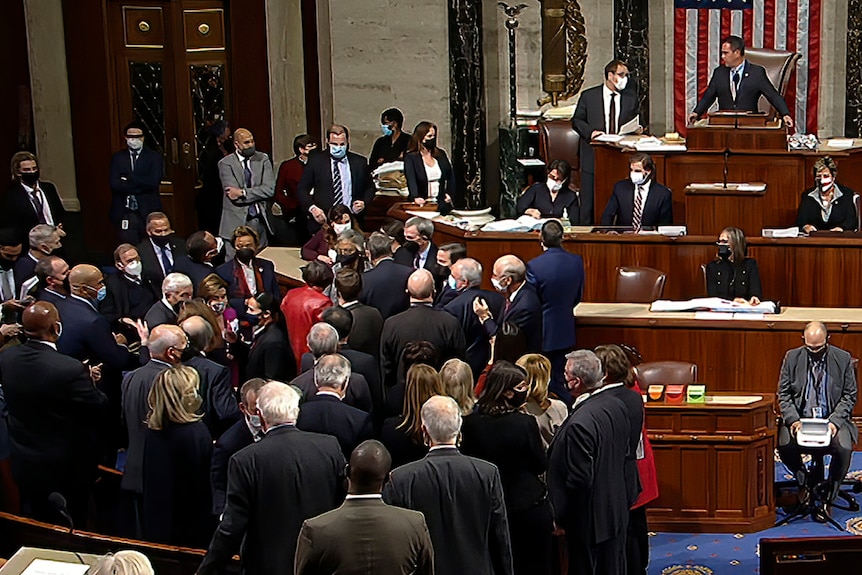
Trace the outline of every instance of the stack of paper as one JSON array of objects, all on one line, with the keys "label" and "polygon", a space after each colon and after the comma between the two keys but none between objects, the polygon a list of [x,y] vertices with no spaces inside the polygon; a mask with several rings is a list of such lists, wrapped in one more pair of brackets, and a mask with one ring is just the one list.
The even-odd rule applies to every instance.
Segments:
[{"label": "stack of paper", "polygon": [[685,301],[659,300],[652,303],[650,307],[650,312],[683,312],[702,311],[740,313],[754,313],[758,314],[775,313],[775,302],[765,301],[757,305],[742,303],[715,297],[710,298],[696,298]]},{"label": "stack of paper", "polygon": [[782,229],[772,229],[766,228],[762,229],[761,235],[764,237],[777,238],[795,238],[799,236],[800,229],[796,226]]}]

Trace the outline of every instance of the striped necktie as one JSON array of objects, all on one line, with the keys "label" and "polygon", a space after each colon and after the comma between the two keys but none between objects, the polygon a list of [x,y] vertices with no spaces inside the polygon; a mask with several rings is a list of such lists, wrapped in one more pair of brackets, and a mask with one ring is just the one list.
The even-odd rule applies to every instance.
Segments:
[{"label": "striped necktie", "polygon": [[640,231],[641,227],[642,214],[643,210],[643,200],[642,195],[643,187],[640,185],[636,186],[633,216],[632,220],[632,224],[635,231]]},{"label": "striped necktie", "polygon": [[340,160],[333,160],[333,205],[344,204],[343,185],[340,172]]}]

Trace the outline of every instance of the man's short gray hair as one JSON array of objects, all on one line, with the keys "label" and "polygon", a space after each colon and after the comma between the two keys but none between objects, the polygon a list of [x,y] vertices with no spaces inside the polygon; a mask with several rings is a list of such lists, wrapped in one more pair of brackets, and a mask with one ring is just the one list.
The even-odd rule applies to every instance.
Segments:
[{"label": "man's short gray hair", "polygon": [[315,359],[327,354],[333,354],[337,352],[339,339],[337,330],[329,324],[324,322],[318,322],[311,327],[306,340],[309,348]]},{"label": "man's short gray hair", "polygon": [[462,419],[460,408],[455,400],[449,396],[435,395],[428,399],[421,408],[421,421],[432,441],[436,444],[454,443],[461,429]]},{"label": "man's short gray hair", "polygon": [[380,232],[373,232],[366,242],[366,247],[369,253],[371,260],[376,260],[380,258],[392,256],[392,238]]},{"label": "man's short gray hair", "polygon": [[472,258],[462,258],[452,265],[459,265],[460,267],[462,280],[467,282],[469,287],[475,287],[481,285],[482,281],[483,271],[481,263]]},{"label": "man's short gray hair", "polygon": [[52,237],[57,231],[58,227],[48,224],[38,224],[31,229],[28,234],[29,246],[34,249],[45,243],[50,241]]},{"label": "man's short gray hair", "polygon": [[340,390],[344,389],[347,385],[351,374],[351,364],[347,359],[339,354],[330,354],[320,357],[314,368],[314,382],[318,388],[325,387]]},{"label": "man's short gray hair", "polygon": [[434,225],[432,221],[426,218],[415,216],[408,219],[405,223],[405,229],[412,226],[416,228],[419,234],[423,236],[430,241],[434,232]]},{"label": "man's short gray hair", "polygon": [[257,406],[268,428],[278,425],[295,423],[299,413],[299,393],[292,387],[284,383],[271,381],[261,388],[257,398]]},{"label": "man's short gray hair", "polygon": [[192,288],[193,286],[191,279],[184,274],[176,272],[167,274],[162,283],[162,292],[164,296],[178,291],[185,288]]},{"label": "man's short gray hair", "polygon": [[566,355],[567,362],[565,370],[569,376],[578,378],[582,380],[586,389],[590,391],[601,387],[603,375],[603,371],[600,359],[592,350],[576,350]]},{"label": "man's short gray hair", "polygon": [[498,259],[501,263],[501,274],[504,276],[511,276],[514,282],[522,282],[526,277],[526,267],[523,261],[519,257],[509,254]]}]

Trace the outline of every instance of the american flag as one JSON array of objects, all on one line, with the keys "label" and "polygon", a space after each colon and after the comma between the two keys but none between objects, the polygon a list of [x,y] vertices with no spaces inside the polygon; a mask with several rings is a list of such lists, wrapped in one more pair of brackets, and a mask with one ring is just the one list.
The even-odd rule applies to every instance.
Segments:
[{"label": "american flag", "polygon": [[819,92],[821,6],[823,0],[676,0],[674,20],[674,122],[678,130],[685,126],[688,116],[707,87],[713,69],[720,64],[720,40],[730,34],[741,36],[747,46],[799,52],[802,56],[787,91],[786,100],[799,132],[816,133]]}]

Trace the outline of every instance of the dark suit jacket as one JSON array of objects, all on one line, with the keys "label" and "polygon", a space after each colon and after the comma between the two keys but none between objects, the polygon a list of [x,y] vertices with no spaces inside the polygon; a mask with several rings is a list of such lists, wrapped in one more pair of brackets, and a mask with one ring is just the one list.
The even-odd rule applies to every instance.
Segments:
[{"label": "dark suit jacket", "polygon": [[542,218],[563,218],[565,211],[571,224],[577,226],[577,215],[579,211],[577,194],[566,186],[560,189],[556,198],[552,201],[550,192],[545,182],[537,182],[531,186],[518,197],[516,204],[516,212],[518,216],[524,215],[527,209],[534,208],[540,211]]},{"label": "dark suit jacket", "polygon": [[707,295],[711,297],[719,297],[731,300],[738,297],[749,299],[753,296],[762,297],[762,291],[757,262],[752,258],[745,258],[741,265],[737,266],[728,260],[713,260],[706,265],[706,273]]},{"label": "dark suit jacket", "polygon": [[497,292],[493,292],[474,287],[470,287],[462,292],[442,309],[457,319],[465,336],[466,350],[466,361],[472,368],[474,379],[477,379],[487,364],[491,354],[490,338],[473,310],[473,302],[478,296],[487,302],[494,317],[500,317],[504,304],[504,296]]},{"label": "dark suit jacket", "polygon": [[228,478],[228,464],[231,457],[245,447],[255,442],[244,417],[235,423],[216,440],[213,447],[210,474],[210,483],[212,490],[212,514],[218,517],[225,510],[226,500],[226,493]]},{"label": "dark suit jacket", "polygon": [[241,418],[236,398],[232,389],[229,369],[201,355],[197,355],[184,362],[184,364],[195,369],[200,377],[199,394],[203,400],[200,412],[204,415],[203,420],[213,438],[219,437],[223,431],[230,427]]},{"label": "dark suit jacket", "polygon": [[[382,406],[383,391],[381,382],[380,369],[380,365],[376,358],[347,346],[339,346],[337,353],[345,357],[350,363],[352,373],[356,373],[362,375],[366,381],[373,400],[375,410]],[[314,364],[314,356],[309,351],[302,356],[300,372],[304,372],[312,369]]]},{"label": "dark suit jacket", "polygon": [[[30,230],[39,223],[39,217],[28,193],[19,181],[12,181],[2,202],[2,213],[0,219],[6,227],[12,227],[16,232],[16,236],[20,238],[25,253],[29,245],[28,235]],[[38,185],[49,207],[55,225],[63,223],[66,215],[64,207],[54,184],[40,180]]]},{"label": "dark suit jacket", "polygon": [[432,451],[422,460],[397,468],[392,472],[391,480],[384,489],[384,501],[389,504],[420,511],[425,515],[434,548],[435,572],[439,575],[456,575],[467,573],[479,575],[512,574],[513,569],[506,510],[499,471],[495,466],[487,462],[462,455],[453,446]]},{"label": "dark suit jacket", "polygon": [[619,399],[606,391],[588,398],[571,413],[558,431],[549,448],[549,464],[547,479],[557,524],[565,529],[567,534],[585,545],[596,545],[625,535],[629,511],[625,478],[625,464],[631,433],[626,405]]},{"label": "dark suit jacket", "polygon": [[296,375],[296,367],[287,337],[281,327],[276,324],[270,324],[258,335],[250,345],[243,344],[231,346],[241,363],[245,362],[245,370],[240,381],[245,381],[256,377],[268,380],[272,379],[286,383]]},{"label": "dark suit jacket", "polygon": [[429,341],[436,347],[441,363],[453,357],[464,359],[466,355],[465,336],[457,319],[441,310],[435,310],[429,305],[420,304],[412,306],[407,310],[385,320],[381,340],[381,363],[384,386],[391,389],[397,382],[397,376],[400,371],[402,351],[407,343],[414,341]]},{"label": "dark suit jacket", "polygon": [[244,573],[248,575],[292,574],[298,535],[303,521],[338,507],[343,497],[342,479],[346,462],[336,439],[329,436],[305,432],[288,425],[269,430],[262,440],[243,449],[231,458],[228,472],[227,505],[224,516],[214,534],[207,553],[198,570],[199,575],[212,575],[221,571],[235,553],[240,550]]},{"label": "dark suit jacket", "polygon": [[184,273],[192,282],[195,295],[197,294],[198,287],[205,277],[216,272],[216,268],[211,265],[193,261],[188,255],[184,255],[174,261],[173,272]]},{"label": "dark suit jacket", "polygon": [[542,325],[542,305],[534,286],[526,280],[510,305],[508,311],[503,311],[501,315],[490,318],[483,325],[488,337],[495,335],[502,324],[509,322],[517,325],[526,342],[528,353],[539,353],[542,349],[543,330]]},{"label": "dark suit jacket", "polygon": [[145,147],[140,150],[133,172],[131,168],[131,158],[129,149],[124,149],[112,155],[110,169],[110,185],[112,192],[112,199],[109,216],[112,223],[119,224],[124,212],[127,196],[132,195],[138,200],[138,211],[144,219],[151,213],[155,211],[161,211],[162,207],[159,192],[160,181],[164,171],[164,164],[162,155]]},{"label": "dark suit jacket", "polygon": [[813,225],[818,230],[830,230],[835,227],[839,227],[846,231],[856,230],[857,224],[857,216],[853,198],[856,192],[842,185],[839,189],[843,195],[833,203],[831,212],[828,220],[824,222],[822,218],[821,204],[809,195],[816,190],[812,188],[807,190],[801,195],[798,211],[796,224],[800,229],[806,225]]},{"label": "dark suit jacket", "polygon": [[21,255],[15,263],[13,267],[13,273],[15,285],[15,298],[19,296],[21,288],[24,282],[32,278],[35,274],[35,267],[37,263],[29,254],[28,249],[24,248]]},{"label": "dark suit jacket", "polygon": [[[333,181],[332,176],[333,172],[332,159],[329,153],[325,152],[310,155],[298,187],[297,193],[300,206],[307,219],[310,232],[316,232],[320,227],[310,215],[309,210],[312,205],[317,205],[326,214],[333,205],[334,199]],[[348,150],[346,158],[350,168],[352,193],[351,201],[364,201],[366,212],[374,197],[375,191],[367,160],[367,158]]]},{"label": "dark suit jacket", "polygon": [[[236,312],[240,320],[249,320],[245,300],[260,293],[269,293],[277,301],[281,301],[281,295],[276,277],[273,262],[256,257],[252,259],[251,266],[256,272],[255,276],[260,278],[260,283],[257,287],[258,292],[249,294],[246,290],[243,274],[238,261],[232,259],[219,266],[214,270],[228,285],[227,293],[230,305]],[[242,285],[239,278],[243,278]]]},{"label": "dark suit jacket", "polygon": [[[448,277],[449,273],[448,269],[438,265],[437,260],[438,246],[432,241],[428,249],[427,257],[422,267],[431,273],[434,279],[436,293],[440,293]],[[406,247],[400,246],[393,255],[394,262],[410,268],[414,268],[416,254],[412,253]]]},{"label": "dark suit jacket", "polygon": [[[445,214],[458,207],[462,207],[463,201],[459,194],[454,171],[445,151],[438,148],[436,158],[440,169],[442,173],[439,182],[439,191],[437,199],[439,211]],[[418,197],[427,199],[429,182],[421,154],[417,152],[412,152],[404,155],[404,170],[409,193],[409,197],[411,201]],[[444,202],[446,194],[450,195],[452,203]]]},{"label": "dark suit jacket", "polygon": [[119,319],[126,317],[134,319],[143,319],[154,303],[161,299],[161,290],[156,288],[148,279],[142,277],[140,283],[135,283],[121,272],[116,274],[107,274],[104,279],[107,291],[106,297],[99,306],[99,311],[111,324],[116,330]]},{"label": "dark suit jacket", "polygon": [[91,365],[103,364],[103,371],[119,372],[135,364],[134,358],[127,348],[118,344],[112,333],[110,323],[88,303],[69,295],[60,309],[63,331],[57,345],[60,352],[82,361],[88,359]]},{"label": "dark suit jacket", "polygon": [[[156,290],[161,294],[161,286],[165,276],[162,270],[159,258],[154,249],[152,242],[148,237],[137,245],[137,249],[142,262],[142,277],[150,281]],[[173,257],[174,266],[178,260],[186,255],[185,240],[175,236],[170,236],[168,247]]]},{"label": "dark suit jacket", "polygon": [[337,439],[347,460],[351,453],[362,441],[371,438],[373,432],[372,421],[370,414],[344,403],[337,397],[327,394],[317,394],[310,397],[303,403],[296,424],[297,428],[306,431],[330,435]]},{"label": "dark suit jacket", "polygon": [[408,463],[418,461],[427,455],[429,449],[421,441],[417,443],[411,436],[409,436],[404,428],[400,428],[404,420],[403,416],[398,415],[392,417],[386,418],[382,425],[380,437],[381,441],[390,453],[392,460],[392,469],[397,468]]},{"label": "dark suit jacket", "polygon": [[[591,143],[591,135],[594,130],[606,132],[606,115],[604,111],[603,84],[586,89],[582,92],[572,119],[573,128],[580,136],[580,152],[579,157],[582,172],[594,173],[594,153]],[[638,113],[638,104],[635,95],[628,91],[619,92],[619,98],[616,104],[619,108],[619,114],[618,127],[632,120]]]},{"label": "dark suit jacket", "polygon": [[412,264],[408,266],[398,264],[393,260],[386,259],[377,263],[374,268],[363,273],[362,280],[363,284],[361,293],[359,298],[361,303],[376,308],[380,313],[383,320],[405,310],[409,307],[409,297],[406,291],[407,281],[413,271]]},{"label": "dark suit jacket", "polygon": [[126,463],[121,485],[122,489],[139,493],[143,492],[143,464],[147,432],[147,426],[145,422],[150,410],[148,400],[149,393],[155,380],[161,372],[171,367],[165,363],[150,359],[148,363],[128,373],[123,379],[121,388],[122,392],[122,414],[127,428],[128,442]]},{"label": "dark suit jacket", "polygon": [[644,406],[641,394],[623,385],[621,385],[602,392],[612,394],[622,401],[626,408],[630,427],[628,450],[625,463],[625,480],[629,506],[633,505],[642,490],[637,463],[637,454],[642,432],[644,419]]},{"label": "dark suit jacket", "polygon": [[378,499],[349,499],[339,508],[304,522],[298,539],[294,575],[319,575],[337,573],[352,573],[398,575],[434,575],[432,542],[422,513],[387,505]]},{"label": "dark suit jacket", "polygon": [[[351,373],[347,389],[346,394],[343,400],[345,404],[356,408],[367,413],[373,412],[373,400],[366,380],[360,373]],[[309,370],[304,372],[290,382],[290,384],[297,387],[302,394],[302,401],[304,402],[315,396],[318,390],[313,377],[313,370]]]},{"label": "dark suit jacket", "polygon": [[[634,200],[635,187],[629,179],[618,181],[614,186],[613,192],[603,213],[601,220],[601,225],[633,226]],[[642,212],[641,227],[654,227],[673,224],[672,205],[672,193],[670,189],[652,180],[649,187],[649,192]]]},{"label": "dark suit jacket", "polygon": [[715,68],[705,93],[696,106],[694,110],[699,116],[705,114],[717,97],[719,110],[732,110],[757,112],[759,99],[762,94],[778,112],[782,116],[789,115],[789,109],[786,103],[767,76],[764,68],[746,60],[742,73],[736,99],[734,100],[731,93],[731,71],[727,66],[721,65]]},{"label": "dark suit jacket", "polygon": [[371,355],[375,358],[379,358],[380,344],[380,337],[383,325],[383,317],[377,308],[354,301],[343,305],[344,308],[350,311],[353,318],[353,324],[348,340],[351,349]]},{"label": "dark suit jacket", "polygon": [[144,319],[149,329],[151,329],[159,325],[167,324],[176,326],[178,315],[173,309],[168,307],[160,298],[150,308],[145,315]]},{"label": "dark suit jacket", "polygon": [[527,266],[527,279],[535,288],[542,306],[543,351],[554,351],[572,348],[575,344],[575,329],[574,308],[581,300],[583,294],[585,274],[583,260],[579,255],[568,253],[565,249],[553,247],[548,249],[541,255],[530,261]]}]

